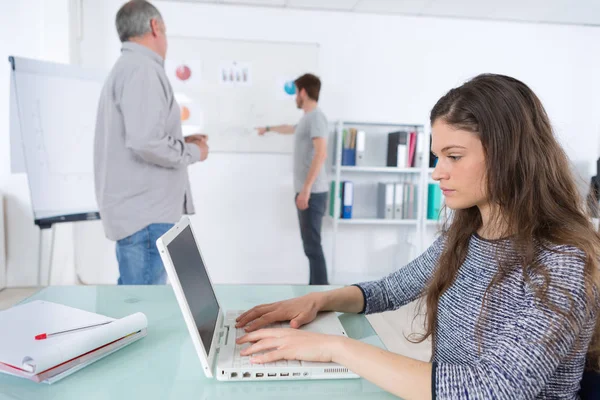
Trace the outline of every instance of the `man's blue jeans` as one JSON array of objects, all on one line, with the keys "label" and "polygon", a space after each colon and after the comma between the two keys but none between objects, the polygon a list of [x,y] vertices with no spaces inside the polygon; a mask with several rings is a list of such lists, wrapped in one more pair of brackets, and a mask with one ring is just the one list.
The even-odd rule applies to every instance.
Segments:
[{"label": "man's blue jeans", "polygon": [[116,253],[119,266],[120,276],[118,280],[118,285],[146,285],[165,284],[167,276],[160,256],[156,246],[156,240],[171,228],[174,224],[157,223],[148,226],[124,239],[117,241],[116,246]]}]

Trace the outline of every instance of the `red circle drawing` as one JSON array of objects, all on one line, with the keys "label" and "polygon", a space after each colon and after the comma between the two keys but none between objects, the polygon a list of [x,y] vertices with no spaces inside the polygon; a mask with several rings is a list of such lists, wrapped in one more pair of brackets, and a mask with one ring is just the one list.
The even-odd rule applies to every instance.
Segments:
[{"label": "red circle drawing", "polygon": [[177,66],[176,73],[177,78],[183,81],[188,80],[191,76],[191,70],[188,66],[184,65],[182,65],[178,67]]}]

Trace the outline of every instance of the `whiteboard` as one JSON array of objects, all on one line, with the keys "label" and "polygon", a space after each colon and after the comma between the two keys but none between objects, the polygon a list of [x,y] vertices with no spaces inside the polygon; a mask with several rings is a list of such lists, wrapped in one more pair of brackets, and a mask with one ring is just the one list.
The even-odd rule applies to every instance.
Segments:
[{"label": "whiteboard", "polygon": [[20,155],[17,146],[13,146],[11,157],[22,157],[28,178],[34,216],[37,223],[42,220],[54,222],[97,218],[97,205],[95,197],[93,173],[93,144],[97,106],[106,74],[102,72],[87,70],[74,66],[13,57],[13,68],[11,74],[11,103],[16,105],[16,113],[12,113],[11,118],[18,118],[17,122],[11,120],[11,142],[22,144]]},{"label": "whiteboard", "polygon": [[305,73],[318,73],[318,60],[319,46],[314,44],[179,37],[170,37],[165,68],[182,111],[182,126],[184,135],[200,132],[208,133],[210,152],[246,152],[291,153],[293,149],[293,135],[279,135],[273,132],[259,138],[254,128],[258,126],[286,124],[296,124],[302,115],[295,102],[295,91],[289,90],[293,80]]}]

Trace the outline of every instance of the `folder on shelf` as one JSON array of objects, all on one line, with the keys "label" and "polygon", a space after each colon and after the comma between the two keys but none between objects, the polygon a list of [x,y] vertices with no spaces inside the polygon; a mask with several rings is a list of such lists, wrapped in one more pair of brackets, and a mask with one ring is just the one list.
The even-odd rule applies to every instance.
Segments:
[{"label": "folder on shelf", "polygon": [[355,128],[351,128],[348,130],[344,130],[344,137],[342,151],[342,165],[347,166],[352,166],[356,165],[356,141],[357,131]]},{"label": "folder on shelf", "polygon": [[[31,380],[35,382],[53,383],[106,356],[146,336],[147,320],[144,314],[136,313],[120,319],[116,319],[59,304],[43,301],[34,301],[0,312],[0,372]],[[59,333],[63,333],[40,340],[36,340],[36,336],[46,333]]]},{"label": "folder on shelf", "polygon": [[414,211],[414,185],[409,183],[404,183],[403,210],[403,214],[405,219],[414,219],[413,213]]},{"label": "folder on shelf", "polygon": [[342,219],[352,219],[352,212],[354,196],[354,191],[353,182],[349,181],[344,181],[343,184],[342,207]]},{"label": "folder on shelf", "polygon": [[341,202],[343,187],[343,182],[340,182],[339,185],[338,199],[340,199],[340,209],[338,209],[338,211],[334,213],[335,205],[335,181],[331,181],[330,189],[329,202],[329,214],[332,218],[336,218],[341,217]]},{"label": "folder on shelf", "polygon": [[394,215],[394,183],[384,183],[380,182],[378,185],[378,218],[387,219],[393,219]]},{"label": "folder on shelf", "polygon": [[438,220],[440,216],[440,212],[442,203],[442,193],[439,184],[431,183],[428,186],[427,219],[432,220]]},{"label": "folder on shelf", "polygon": [[417,133],[415,132],[411,132],[409,138],[409,142],[408,151],[409,155],[408,160],[408,166],[411,167],[415,167],[415,159],[417,143]]},{"label": "folder on shelf", "polygon": [[350,128],[350,143],[348,147],[352,149],[354,149],[356,148],[356,144],[357,130],[356,128]]},{"label": "folder on shelf", "polygon": [[366,134],[363,130],[357,132],[356,142],[355,157],[355,162],[356,166],[365,166],[365,150]]},{"label": "folder on shelf", "polygon": [[417,131],[416,138],[416,148],[415,152],[416,152],[414,163],[414,167],[419,168],[423,167],[424,163],[425,149],[424,151],[425,143],[425,136],[423,132]]},{"label": "folder on shelf", "polygon": [[392,167],[408,167],[408,133],[405,131],[394,132],[388,133],[387,166]]},{"label": "folder on shelf", "polygon": [[419,202],[419,196],[418,185],[414,184],[413,185],[413,208],[412,219],[418,219],[418,212],[419,206],[418,208]]},{"label": "folder on shelf", "polygon": [[342,165],[345,166],[354,166],[355,164],[356,151],[354,149],[344,148],[342,152]]},{"label": "folder on shelf", "polygon": [[404,195],[402,207],[402,213],[406,219],[410,219],[410,183],[405,183],[404,186]]},{"label": "folder on shelf", "polygon": [[394,197],[394,219],[404,219],[403,211],[403,207],[404,189],[405,183],[396,183],[394,186],[395,190]]}]

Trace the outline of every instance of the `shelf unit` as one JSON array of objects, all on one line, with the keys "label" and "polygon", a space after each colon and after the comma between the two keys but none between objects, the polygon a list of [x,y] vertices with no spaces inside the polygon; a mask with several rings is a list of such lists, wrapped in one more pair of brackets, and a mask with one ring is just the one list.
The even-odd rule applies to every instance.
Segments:
[{"label": "shelf unit", "polygon": [[420,222],[416,219],[388,219],[368,218],[346,219],[338,219],[338,224],[347,225],[398,225],[415,226]]},{"label": "shelf unit", "polygon": [[[409,168],[387,167],[367,167],[345,166],[340,166],[340,172],[364,172],[366,173],[370,172],[375,173],[393,173],[418,174],[422,172],[420,168]],[[334,165],[334,171],[336,168]]]},{"label": "shelf unit", "polygon": [[[334,186],[333,201],[335,201],[334,210],[340,210],[341,205],[340,192],[340,182],[345,178],[356,174],[365,175],[371,174],[375,177],[380,175],[409,176],[411,181],[417,185],[418,200],[417,207],[417,219],[391,219],[363,218],[341,219],[338,212],[334,212],[334,217],[328,216],[332,224],[332,276],[336,276],[336,268],[337,236],[340,226],[347,226],[349,230],[351,226],[373,226],[412,227],[416,229],[416,244],[418,253],[424,251],[424,239],[423,234],[426,226],[430,225],[426,219],[427,195],[427,184],[430,179],[433,168],[429,168],[429,134],[425,132],[425,125],[421,124],[374,123],[366,122],[338,121],[335,126],[334,166],[332,165]],[[342,154],[342,133],[344,128],[354,127],[365,131],[367,138],[371,135],[378,135],[399,130],[410,130],[418,132],[417,147],[416,151],[421,155],[416,154],[419,163],[419,167],[407,168],[380,166],[341,166]],[[385,148],[379,149],[380,155],[387,154],[387,134],[381,144]],[[385,164],[385,155],[382,160],[378,158],[379,163]],[[368,133],[377,129],[379,133]],[[369,153],[368,146],[365,153]],[[376,209],[376,204],[372,205]]]}]

